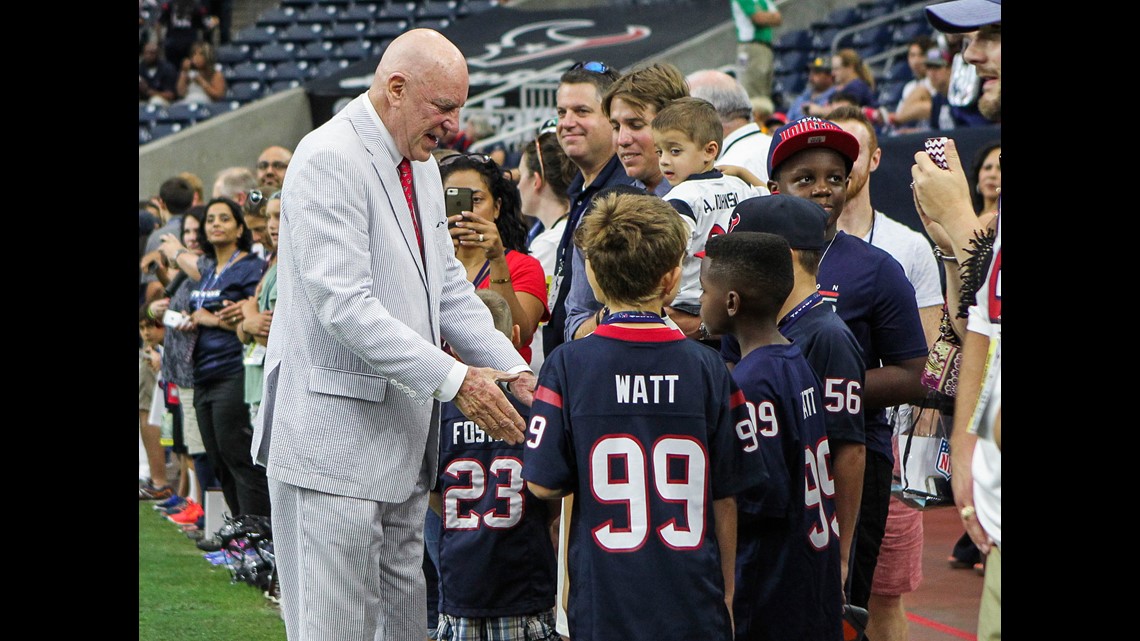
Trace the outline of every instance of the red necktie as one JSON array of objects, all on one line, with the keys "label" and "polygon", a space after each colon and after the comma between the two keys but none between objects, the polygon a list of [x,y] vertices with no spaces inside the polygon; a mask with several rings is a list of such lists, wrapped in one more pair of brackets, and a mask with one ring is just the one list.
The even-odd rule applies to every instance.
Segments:
[{"label": "red necktie", "polygon": [[423,242],[417,216],[413,202],[413,190],[411,165],[409,159],[403,158],[397,167],[400,177],[402,187],[411,215],[414,230],[422,253],[423,249]]}]

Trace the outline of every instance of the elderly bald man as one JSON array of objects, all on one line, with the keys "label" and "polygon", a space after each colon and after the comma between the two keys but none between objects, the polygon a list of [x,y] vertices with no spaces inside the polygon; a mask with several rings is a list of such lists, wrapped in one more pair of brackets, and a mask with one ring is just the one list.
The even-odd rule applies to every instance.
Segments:
[{"label": "elderly bald man", "polygon": [[[524,422],[495,382],[508,380],[512,393],[529,406],[536,378],[508,340],[494,328],[487,308],[477,297],[455,255],[449,233],[438,165],[430,153],[458,127],[457,116],[468,95],[468,67],[458,48],[438,32],[418,28],[400,35],[384,52],[370,89],[298,143],[283,192],[279,239],[278,298],[265,361],[264,397],[255,426],[252,455],[267,468],[273,511],[272,522],[284,617],[289,641],[423,640],[426,626],[426,593],[422,571],[424,514],[438,456],[439,402],[450,400],[493,437],[517,444],[523,437]],[[464,362],[439,348],[445,340]]]},{"label": "elderly bald man", "polygon": [[766,182],[768,181],[767,160],[772,137],[762,132],[758,124],[753,121],[751,101],[746,90],[735,78],[719,70],[706,69],[691,73],[687,78],[691,95],[709,101],[715,108],[721,121],[724,137],[720,153],[716,162],[716,166],[737,166],[745,168],[759,180],[753,182],[763,194],[767,194]]}]

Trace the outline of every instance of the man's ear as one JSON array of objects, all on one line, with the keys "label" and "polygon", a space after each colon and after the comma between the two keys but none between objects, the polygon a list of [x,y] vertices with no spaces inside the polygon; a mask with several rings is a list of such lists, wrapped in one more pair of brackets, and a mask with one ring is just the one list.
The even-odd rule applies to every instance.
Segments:
[{"label": "man's ear", "polygon": [[876,171],[880,163],[882,155],[882,148],[877,147],[873,153],[870,159],[869,172],[873,172]]},{"label": "man's ear", "polygon": [[779,194],[779,184],[773,180],[767,181],[767,186],[771,194]]},{"label": "man's ear", "polygon": [[512,327],[512,332],[511,341],[513,346],[517,348],[520,347],[521,339],[521,330],[519,324],[514,324]]},{"label": "man's ear", "polygon": [[404,98],[407,81],[406,77],[401,72],[394,72],[389,77],[386,83],[386,89],[390,103],[394,105],[398,103]]}]

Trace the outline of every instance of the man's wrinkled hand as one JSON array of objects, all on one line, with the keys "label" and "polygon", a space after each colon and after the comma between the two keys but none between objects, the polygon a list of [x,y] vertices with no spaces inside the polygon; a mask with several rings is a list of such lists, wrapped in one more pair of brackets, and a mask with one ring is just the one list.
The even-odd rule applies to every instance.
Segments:
[{"label": "man's wrinkled hand", "polygon": [[497,381],[516,381],[521,377],[490,368],[469,367],[463,382],[453,401],[459,410],[492,437],[513,444],[522,443],[524,436],[525,422],[498,386]]}]

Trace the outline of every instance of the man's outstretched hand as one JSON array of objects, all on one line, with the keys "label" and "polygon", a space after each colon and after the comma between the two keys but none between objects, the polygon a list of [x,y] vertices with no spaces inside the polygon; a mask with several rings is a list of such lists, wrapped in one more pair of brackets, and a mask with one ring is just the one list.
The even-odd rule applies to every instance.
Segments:
[{"label": "man's outstretched hand", "polygon": [[[525,421],[513,407],[497,384],[498,381],[510,381],[516,384],[522,379],[522,375],[511,374],[490,368],[469,367],[464,380],[453,401],[462,413],[481,427],[492,437],[503,440],[511,444],[521,443],[524,437]],[[527,405],[533,396],[533,390],[525,399],[519,398]],[[528,372],[523,372],[527,375],[533,380],[534,375]]]}]

